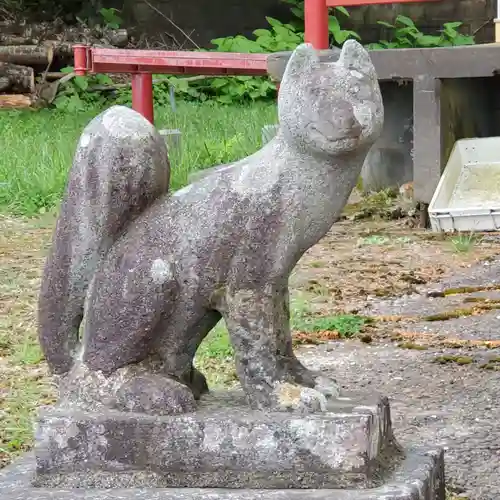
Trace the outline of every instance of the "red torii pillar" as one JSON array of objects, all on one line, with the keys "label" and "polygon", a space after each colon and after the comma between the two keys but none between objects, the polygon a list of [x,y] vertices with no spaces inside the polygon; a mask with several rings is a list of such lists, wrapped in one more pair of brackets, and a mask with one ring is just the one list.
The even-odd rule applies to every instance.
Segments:
[{"label": "red torii pillar", "polygon": [[417,3],[433,1],[440,1],[438,0],[305,0],[304,8],[305,12],[305,41],[312,44],[314,48],[321,50],[329,48],[328,7],[348,7],[368,5],[404,3]]}]

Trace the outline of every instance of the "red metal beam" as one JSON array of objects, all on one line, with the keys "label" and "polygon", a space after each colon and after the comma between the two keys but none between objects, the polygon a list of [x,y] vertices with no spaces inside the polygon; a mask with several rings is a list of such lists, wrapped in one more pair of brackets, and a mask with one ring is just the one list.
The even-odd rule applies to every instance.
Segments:
[{"label": "red metal beam", "polygon": [[75,72],[110,73],[139,73],[144,72],[155,73],[207,75],[263,75],[267,74],[267,54],[252,54],[205,52],[171,51],[89,48],[82,46],[75,46]]}]

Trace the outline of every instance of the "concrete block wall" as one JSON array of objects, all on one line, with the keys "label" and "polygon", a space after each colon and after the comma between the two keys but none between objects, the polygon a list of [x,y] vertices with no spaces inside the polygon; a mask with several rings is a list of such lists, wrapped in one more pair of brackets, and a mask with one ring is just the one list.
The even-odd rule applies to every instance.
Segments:
[{"label": "concrete block wall", "polygon": [[[207,46],[213,38],[239,34],[250,35],[254,29],[266,27],[265,16],[275,17],[286,21],[290,15],[289,6],[280,0],[198,0],[147,0],[181,28],[199,45]],[[470,33],[477,31],[478,42],[494,41],[494,29],[491,20],[495,17],[496,0],[442,0],[435,2],[412,4],[377,5],[349,9],[351,13],[351,21],[345,20],[342,25],[355,29],[367,43],[386,37],[385,29],[376,23],[380,20],[391,22],[399,13],[411,17],[424,31],[436,31],[447,21],[463,21]],[[138,35],[144,35],[151,39],[158,38],[165,44],[180,45],[186,49],[192,48],[191,42],[165,18],[161,16],[142,0],[106,0],[109,5],[121,8],[128,27],[135,27]]]}]

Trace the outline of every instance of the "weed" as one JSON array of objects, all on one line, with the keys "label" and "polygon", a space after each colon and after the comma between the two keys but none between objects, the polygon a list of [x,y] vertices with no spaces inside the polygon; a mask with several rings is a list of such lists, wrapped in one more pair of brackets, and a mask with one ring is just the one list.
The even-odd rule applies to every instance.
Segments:
[{"label": "weed", "polygon": [[336,332],[340,338],[352,338],[361,332],[364,326],[368,323],[367,318],[355,315],[338,315],[334,316],[312,316],[305,318],[297,318],[294,322],[294,329],[307,333],[325,332]]},{"label": "weed", "polygon": [[210,333],[204,340],[198,349],[197,356],[199,356],[207,358],[222,359],[232,358],[234,355],[234,351],[230,341],[229,335],[226,327],[224,321],[221,321]]},{"label": "weed", "polygon": [[420,47],[424,48],[435,47],[443,47],[467,45],[473,45],[475,41],[473,36],[463,35],[457,30],[462,26],[463,22],[453,22],[445,23],[439,35],[433,35],[425,34],[418,29],[412,19],[402,15],[398,15],[395,20],[394,25],[384,21],[378,21],[378,23],[388,29],[390,40],[382,40],[376,43],[369,44],[367,47],[372,50],[402,48],[415,48]]},{"label": "weed", "polygon": [[405,349],[414,350],[418,350],[422,351],[428,349],[428,347],[420,344],[418,344],[411,342],[405,342],[398,344],[398,347]]},{"label": "weed", "polygon": [[[183,99],[200,101],[213,100],[224,104],[228,104],[275,99],[277,92],[276,85],[267,78],[247,76],[178,78],[173,76],[167,77],[163,76],[155,86],[155,100],[165,103],[169,103],[171,87]],[[292,20],[286,23],[272,17],[266,17],[267,24],[265,28],[255,30],[250,38],[240,35],[217,38],[211,41],[215,51],[224,52],[255,53],[269,53],[293,50],[304,41],[304,0],[281,0],[290,5]],[[409,17],[398,15],[394,24],[378,22],[389,31],[389,40],[382,40],[377,43],[366,45],[370,49],[452,46],[475,44],[474,37],[463,35],[458,31],[462,24],[458,22],[446,23],[437,35],[423,34]],[[340,47],[348,39],[361,39],[355,31],[341,27],[343,20],[351,16],[344,7],[334,7],[329,10],[328,24],[331,43]],[[101,8],[99,12],[100,18],[98,22],[109,28],[118,28],[122,21],[115,8]],[[118,92],[118,102],[130,102],[130,89]],[[78,102],[85,107],[81,94],[78,98],[73,95],[70,106]],[[101,95],[87,93],[90,101],[97,99],[106,99]],[[75,88],[75,82],[67,85],[80,95],[81,89]],[[59,106],[69,104],[68,100],[58,101]],[[80,77],[80,83],[85,82],[85,77]],[[111,99],[116,99],[117,95],[110,94]]]},{"label": "weed", "polygon": [[464,253],[469,252],[473,249],[475,245],[481,243],[481,238],[474,234],[475,233],[470,232],[469,234],[459,234],[451,238],[451,241],[454,251],[460,253]]},{"label": "weed", "polygon": [[358,246],[364,246],[373,245],[380,246],[392,244],[403,245],[411,243],[411,238],[407,237],[401,237],[391,238],[387,236],[374,234],[358,239]]},{"label": "weed", "polygon": [[466,356],[446,355],[436,357],[434,361],[440,364],[445,364],[452,363],[460,365],[468,365],[473,363],[473,359],[470,357]]},{"label": "weed", "polygon": [[358,242],[358,246],[377,245],[377,246],[388,245],[391,241],[389,237],[381,235],[372,235],[362,238],[360,238]]},{"label": "weed", "polygon": [[99,13],[101,16],[105,27],[111,29],[118,29],[123,22],[123,20],[118,14],[119,10],[115,8],[104,8],[104,7],[99,10]]}]

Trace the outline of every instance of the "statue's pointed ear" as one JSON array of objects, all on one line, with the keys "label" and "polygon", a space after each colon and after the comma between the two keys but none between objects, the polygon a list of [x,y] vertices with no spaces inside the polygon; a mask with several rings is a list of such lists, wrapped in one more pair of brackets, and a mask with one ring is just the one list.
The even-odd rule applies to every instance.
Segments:
[{"label": "statue's pointed ear", "polygon": [[293,52],[289,60],[285,70],[282,82],[284,84],[287,82],[300,80],[307,74],[311,72],[313,68],[319,61],[318,54],[311,44],[301,44]]},{"label": "statue's pointed ear", "polygon": [[358,42],[354,40],[348,40],[344,43],[338,63],[343,65],[346,69],[355,70],[367,75],[375,73],[375,69],[372,62],[369,54],[365,48]]}]

